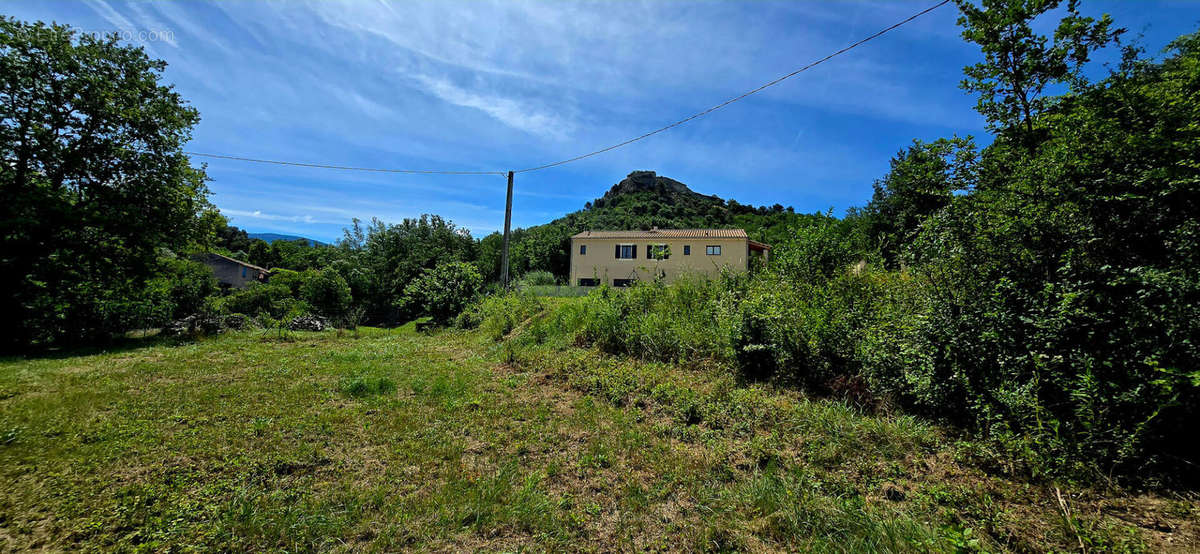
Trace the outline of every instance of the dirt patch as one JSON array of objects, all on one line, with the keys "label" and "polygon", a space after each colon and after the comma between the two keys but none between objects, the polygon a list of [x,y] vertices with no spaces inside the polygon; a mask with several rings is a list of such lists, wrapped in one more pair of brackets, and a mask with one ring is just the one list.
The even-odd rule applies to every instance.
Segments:
[{"label": "dirt patch", "polygon": [[1154,552],[1195,552],[1200,549],[1200,509],[1197,509],[1197,497],[1192,493],[1187,496],[1174,499],[1144,494],[1140,495],[1098,499],[1088,503],[1087,507],[1103,515],[1117,519],[1140,528],[1150,550]]}]

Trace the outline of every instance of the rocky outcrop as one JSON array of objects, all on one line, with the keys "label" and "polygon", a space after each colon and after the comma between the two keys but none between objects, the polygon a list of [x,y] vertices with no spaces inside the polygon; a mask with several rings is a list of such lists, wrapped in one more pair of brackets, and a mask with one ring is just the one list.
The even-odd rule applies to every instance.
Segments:
[{"label": "rocky outcrop", "polygon": [[706,196],[693,191],[681,182],[665,177],[657,176],[655,171],[634,171],[623,180],[616,184],[605,194],[605,198],[611,198],[619,195],[647,191],[668,195],[675,194],[693,195],[702,197]]}]

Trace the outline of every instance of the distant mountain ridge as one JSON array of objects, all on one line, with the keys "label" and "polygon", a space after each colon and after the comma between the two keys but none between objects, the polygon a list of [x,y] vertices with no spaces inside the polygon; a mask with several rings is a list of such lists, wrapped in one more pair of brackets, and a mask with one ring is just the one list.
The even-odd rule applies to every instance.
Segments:
[{"label": "distant mountain ridge", "polygon": [[276,241],[295,241],[300,240],[307,241],[310,246],[318,246],[326,244],[319,241],[305,237],[293,235],[289,235],[277,233],[246,233],[250,239],[257,239],[272,243]]}]

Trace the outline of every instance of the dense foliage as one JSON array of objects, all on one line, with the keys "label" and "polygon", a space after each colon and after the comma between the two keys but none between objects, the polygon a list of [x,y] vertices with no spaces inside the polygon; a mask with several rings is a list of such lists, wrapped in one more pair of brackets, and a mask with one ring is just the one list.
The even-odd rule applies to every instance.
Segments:
[{"label": "dense foliage", "polygon": [[[247,234],[231,226],[222,231],[216,245],[218,250],[236,256],[236,247],[245,245],[247,261],[273,270],[268,283],[256,283],[243,290],[234,291],[213,304],[218,312],[282,318],[289,314],[311,312],[328,318],[336,324],[355,325],[362,322],[391,325],[429,314],[440,320],[452,318],[458,311],[446,315],[441,310],[452,309],[471,300],[482,284],[482,278],[473,264],[467,281],[429,282],[430,274],[441,278],[448,267],[461,272],[462,268],[452,262],[469,264],[477,260],[478,246],[468,233],[438,216],[426,215],[391,225],[376,220],[365,228],[356,221],[336,245],[314,244],[306,240],[268,242],[260,240],[241,241]],[[461,298],[436,300],[416,297],[418,290],[441,295],[461,295]],[[463,283],[470,285],[465,287],[452,286]]]},{"label": "dense foliage", "polygon": [[54,25],[28,24],[0,17],[0,179],[0,286],[5,292],[1,301],[0,346],[16,347],[55,342],[88,342],[108,337],[112,329],[135,327],[153,312],[172,311],[147,303],[156,296],[147,292],[147,280],[168,269],[160,266],[163,249],[179,250],[204,238],[208,205],[204,171],[193,168],[181,150],[200,115],[160,80],[165,63],[148,58],[142,49],[120,45],[115,38],[99,38]]},{"label": "dense foliage", "polygon": [[463,262],[445,262],[425,271],[406,286],[404,294],[411,313],[430,317],[435,322],[444,324],[449,322],[474,300],[482,285],[482,277],[476,268],[471,264]]}]

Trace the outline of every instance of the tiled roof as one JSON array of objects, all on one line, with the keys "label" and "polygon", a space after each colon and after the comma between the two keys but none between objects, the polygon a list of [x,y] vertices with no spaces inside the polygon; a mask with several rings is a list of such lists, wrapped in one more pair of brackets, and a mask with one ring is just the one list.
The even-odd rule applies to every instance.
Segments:
[{"label": "tiled roof", "polygon": [[749,238],[743,229],[653,229],[651,230],[619,231],[585,231],[572,236],[575,239],[585,239],[589,238],[604,239],[631,239],[654,238],[721,238],[744,239]]},{"label": "tiled roof", "polygon": [[270,270],[227,256],[217,253],[209,252],[207,253],[201,254],[226,260],[248,268],[266,273],[270,273]]}]

